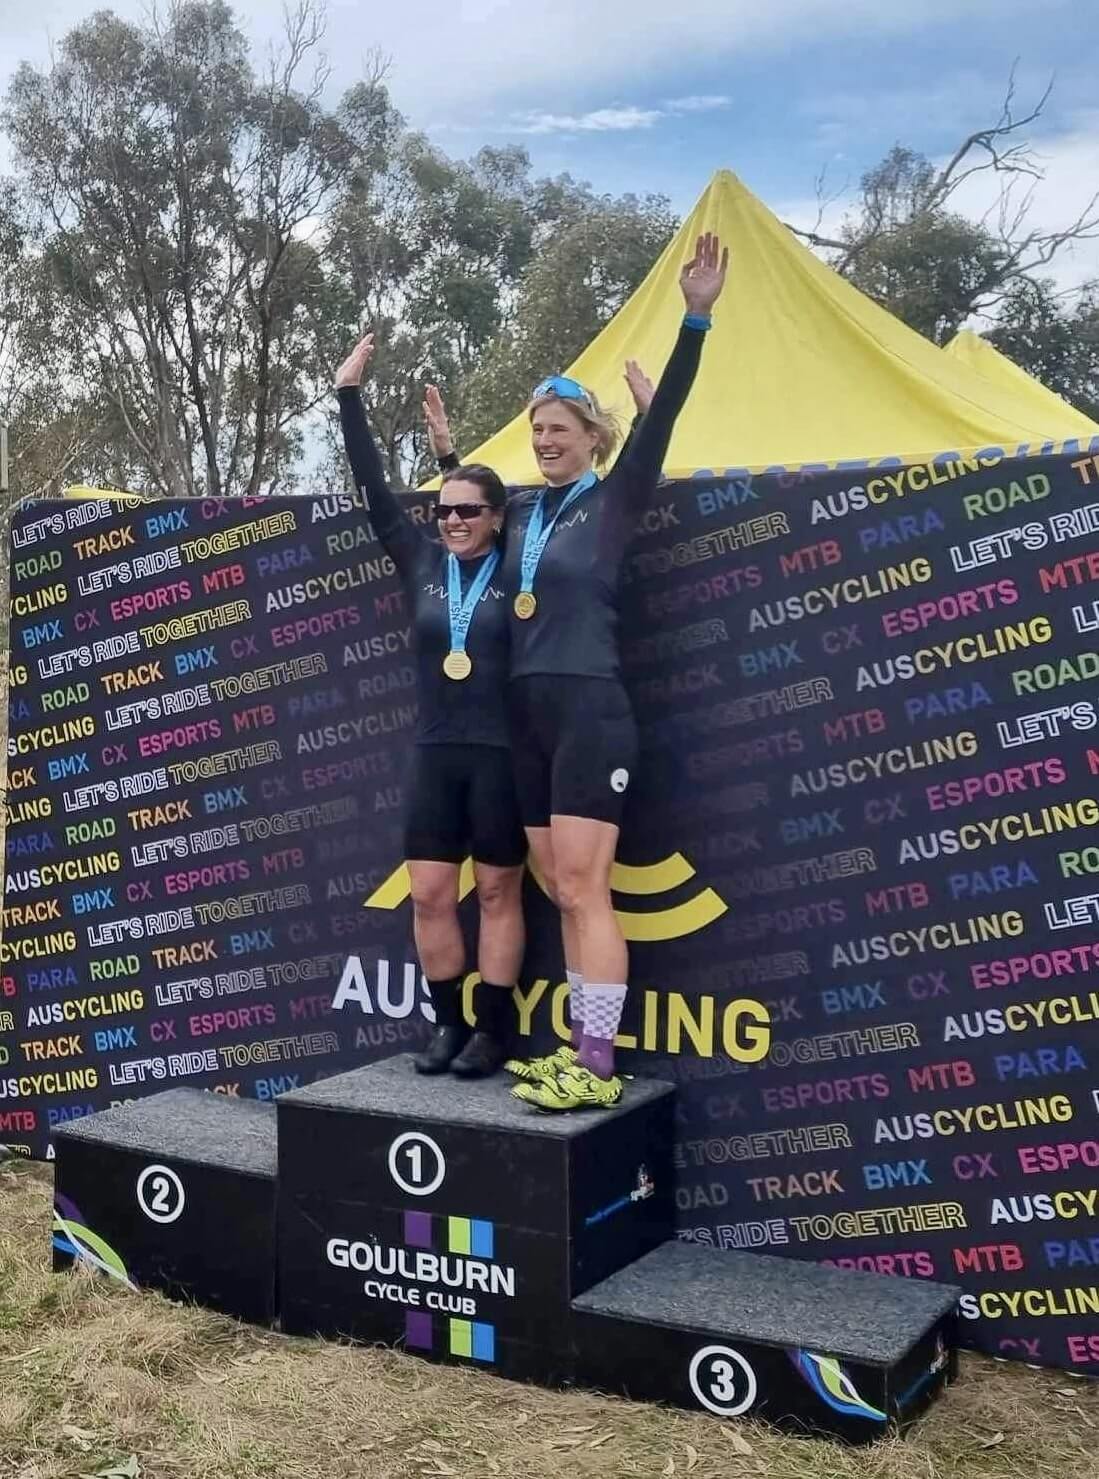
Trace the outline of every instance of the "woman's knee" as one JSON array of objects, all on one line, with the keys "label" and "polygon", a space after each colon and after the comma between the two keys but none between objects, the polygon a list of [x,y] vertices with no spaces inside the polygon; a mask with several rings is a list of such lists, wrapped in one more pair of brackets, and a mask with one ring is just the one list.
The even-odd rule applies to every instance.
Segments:
[{"label": "woman's knee", "polygon": [[556,872],[552,868],[548,870],[541,869],[541,882],[545,892],[553,904],[560,909],[561,906]]},{"label": "woman's knee", "polygon": [[456,912],[458,903],[455,891],[448,883],[444,884],[434,880],[419,880],[412,878],[411,895],[414,912],[422,920],[442,919]]},{"label": "woman's knee", "polygon": [[558,862],[556,882],[556,901],[561,912],[574,917],[599,911],[610,907],[610,894],[609,877],[605,879],[592,872],[590,868],[571,866],[567,863]]},{"label": "woman's knee", "polygon": [[557,888],[557,873],[549,829],[527,829],[527,837],[533,869],[537,874],[539,882],[552,902],[558,905]]},{"label": "woman's knee", "polygon": [[482,913],[495,914],[505,913],[520,908],[521,888],[521,869],[485,873],[479,873],[477,877],[477,893]]}]

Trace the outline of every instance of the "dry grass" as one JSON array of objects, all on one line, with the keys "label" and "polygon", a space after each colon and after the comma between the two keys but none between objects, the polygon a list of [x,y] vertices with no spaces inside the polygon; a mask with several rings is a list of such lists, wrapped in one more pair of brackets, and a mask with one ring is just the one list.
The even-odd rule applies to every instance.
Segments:
[{"label": "dry grass", "polygon": [[50,1176],[44,1168],[8,1162],[0,1168],[0,1475],[31,1479],[65,1479],[114,1471],[158,1479],[262,1479],[262,1475],[320,1479],[503,1475],[510,1479],[605,1479],[609,1476],[694,1476],[698,1479],[963,1479],[1099,1479],[1099,1385],[972,1357],[964,1361],[962,1378],[906,1441],[861,1450],[782,1437],[765,1429],[579,1393],[555,1393],[383,1351],[286,1338],[148,1295],[137,1296],[81,1273],[57,1278],[48,1272]]}]

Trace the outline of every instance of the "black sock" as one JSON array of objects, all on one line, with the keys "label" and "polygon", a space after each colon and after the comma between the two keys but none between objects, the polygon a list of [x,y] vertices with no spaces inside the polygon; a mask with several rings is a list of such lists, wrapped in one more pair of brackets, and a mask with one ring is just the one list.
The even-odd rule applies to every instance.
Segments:
[{"label": "black sock", "polygon": [[500,985],[481,980],[474,989],[475,1017],[477,1030],[483,1032],[499,1041],[508,1040],[516,1027],[516,1011],[513,987]]},{"label": "black sock", "polygon": [[429,994],[435,1013],[436,1027],[456,1027],[462,1024],[461,1003],[460,998],[461,976],[427,982]]}]

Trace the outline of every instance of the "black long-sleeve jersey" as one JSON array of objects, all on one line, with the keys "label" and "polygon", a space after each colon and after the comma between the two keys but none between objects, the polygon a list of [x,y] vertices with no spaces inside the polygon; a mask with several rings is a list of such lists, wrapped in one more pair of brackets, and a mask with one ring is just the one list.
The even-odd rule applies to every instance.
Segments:
[{"label": "black long-sleeve jersey", "polygon": [[[529,621],[511,615],[511,678],[548,674],[617,679],[620,675],[618,640],[619,586],[626,548],[659,478],[674,426],[696,376],[706,330],[684,323],[647,412],[630,443],[606,478],[585,491],[554,527],[537,568],[533,586],[538,608]],[[520,588],[522,546],[533,508],[541,490],[526,490],[509,501],[502,583],[508,593],[508,609]],[[573,484],[546,490],[544,517],[549,521]]]},{"label": "black long-sleeve jersey", "polygon": [[[413,522],[388,483],[378,449],[368,427],[361,397],[357,389],[343,386],[338,392],[344,442],[356,485],[365,499],[373,529],[397,568],[407,595],[415,635],[419,700],[418,744],[474,744],[504,748],[509,745],[504,695],[509,663],[510,606],[505,596],[501,561],[475,611],[467,633],[466,648],[473,670],[464,682],[446,678],[441,667],[450,647],[447,584],[448,553],[443,544]],[[463,597],[487,556],[458,560]]]}]

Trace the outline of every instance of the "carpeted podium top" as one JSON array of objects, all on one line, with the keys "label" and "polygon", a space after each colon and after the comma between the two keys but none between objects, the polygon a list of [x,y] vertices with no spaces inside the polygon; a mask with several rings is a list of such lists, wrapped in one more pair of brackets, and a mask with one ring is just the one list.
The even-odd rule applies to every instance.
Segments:
[{"label": "carpeted podium top", "polygon": [[464,1081],[448,1075],[422,1076],[413,1071],[411,1054],[403,1054],[322,1080],[279,1097],[279,1104],[303,1108],[329,1109],[421,1121],[475,1126],[568,1140],[630,1112],[635,1108],[674,1093],[673,1084],[649,1079],[628,1080],[620,1104],[613,1109],[570,1113],[539,1112],[511,1096],[510,1089],[515,1081],[502,1075],[486,1080]]},{"label": "carpeted podium top", "polygon": [[195,1089],[181,1087],[115,1106],[57,1128],[55,1138],[106,1143],[117,1149],[199,1163],[274,1178],[277,1163],[276,1117],[273,1105]]},{"label": "carpeted podium top", "polygon": [[929,1281],[854,1272],[796,1260],[669,1241],[573,1300],[575,1309],[655,1325],[709,1332],[727,1339],[736,1337],[879,1365],[890,1365],[900,1359],[923,1333],[953,1308],[961,1290]]}]

